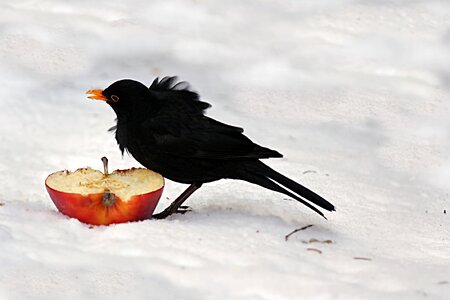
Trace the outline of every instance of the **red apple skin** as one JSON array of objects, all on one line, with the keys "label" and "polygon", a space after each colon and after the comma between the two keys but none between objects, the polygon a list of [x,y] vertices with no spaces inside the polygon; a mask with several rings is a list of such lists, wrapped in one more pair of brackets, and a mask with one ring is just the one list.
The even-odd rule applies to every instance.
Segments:
[{"label": "red apple skin", "polygon": [[59,211],[64,214],[70,217],[75,218],[84,223],[94,225],[107,225],[115,223],[121,223],[149,219],[153,213],[163,192],[164,185],[159,189],[145,194],[132,196],[128,201],[124,201],[115,195],[116,199],[115,203],[109,207],[103,204],[102,200],[104,193],[100,193],[84,195],[73,193],[67,193],[55,190],[46,184],[46,188],[52,200]]}]

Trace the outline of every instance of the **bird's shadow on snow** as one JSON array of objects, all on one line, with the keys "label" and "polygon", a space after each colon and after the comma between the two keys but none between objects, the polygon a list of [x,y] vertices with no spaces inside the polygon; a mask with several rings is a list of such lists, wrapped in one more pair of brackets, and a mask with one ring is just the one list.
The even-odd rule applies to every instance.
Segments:
[{"label": "bird's shadow on snow", "polygon": [[[215,205],[206,206],[193,208],[193,210],[184,214],[176,214],[169,217],[164,222],[177,222],[188,223],[194,225],[204,225],[212,227],[228,227],[234,230],[237,228],[245,228],[251,230],[262,230],[288,234],[292,230],[303,227],[307,225],[314,225],[313,229],[315,233],[326,234],[333,234],[332,223],[314,214],[303,214],[299,208],[295,210],[290,214],[284,215],[277,211],[273,212],[268,210],[251,211],[247,209],[242,209],[238,207],[223,207]],[[156,220],[158,223],[160,220]]]}]

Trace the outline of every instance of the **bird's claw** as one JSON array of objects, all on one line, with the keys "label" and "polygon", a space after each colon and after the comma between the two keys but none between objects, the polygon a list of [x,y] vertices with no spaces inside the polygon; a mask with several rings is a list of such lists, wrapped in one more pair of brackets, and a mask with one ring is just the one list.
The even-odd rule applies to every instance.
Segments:
[{"label": "bird's claw", "polygon": [[192,208],[188,206],[180,206],[180,207],[173,211],[172,210],[170,207],[161,212],[161,213],[155,214],[151,217],[154,219],[164,219],[173,214],[184,214],[188,212],[192,211]]},{"label": "bird's claw", "polygon": [[190,206],[181,206],[174,212],[172,213],[184,214],[193,210],[192,209]]}]

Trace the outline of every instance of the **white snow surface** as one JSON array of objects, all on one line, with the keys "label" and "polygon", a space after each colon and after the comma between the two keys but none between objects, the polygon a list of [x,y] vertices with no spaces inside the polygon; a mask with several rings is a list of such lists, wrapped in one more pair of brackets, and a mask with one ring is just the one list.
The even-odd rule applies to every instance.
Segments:
[{"label": "white snow surface", "polygon": [[[0,299],[406,299],[450,299],[450,1],[277,1],[273,0],[251,1],[146,1],[25,0],[0,1]],[[126,154],[123,158],[109,129],[114,123],[115,113],[104,103],[86,99],[85,90],[104,87],[121,78],[133,78],[149,85],[155,76],[176,75],[190,83],[212,107],[207,115],[243,128],[255,142],[282,152],[285,158],[266,161],[272,167],[316,191],[335,204],[337,211],[323,219],[292,199],[245,182],[225,180],[205,185],[187,201],[194,212],[163,219],[92,228],[58,213],[44,188],[45,177],[54,171],[88,166],[101,169],[101,156],[108,156],[112,168],[139,167],[138,163]],[[164,209],[187,186],[168,181],[157,211]],[[315,226],[295,233],[285,242],[285,234],[311,223]],[[309,239],[329,240],[333,243],[308,243]]]}]

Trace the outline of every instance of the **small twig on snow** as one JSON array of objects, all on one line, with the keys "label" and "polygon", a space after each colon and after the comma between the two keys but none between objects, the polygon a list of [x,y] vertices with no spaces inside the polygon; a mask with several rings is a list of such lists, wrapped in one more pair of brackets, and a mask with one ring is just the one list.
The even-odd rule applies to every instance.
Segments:
[{"label": "small twig on snow", "polygon": [[303,174],[312,173],[317,173],[317,171],[313,170],[307,170],[303,172]]},{"label": "small twig on snow", "polygon": [[362,260],[371,261],[372,259],[371,258],[361,257],[354,257],[355,260]]},{"label": "small twig on snow", "polygon": [[320,243],[327,244],[331,244],[334,242],[331,240],[320,240],[313,238],[312,238],[308,241],[301,241],[306,244],[311,243]]},{"label": "small twig on snow", "polygon": [[290,233],[285,236],[285,241],[288,241],[288,238],[293,234],[299,231],[301,231],[313,226],[311,223],[310,225],[308,225],[298,229],[296,229]]},{"label": "small twig on snow", "polygon": [[318,249],[314,248],[307,248],[308,251],[313,251],[319,253],[317,254],[322,254],[322,251]]}]

